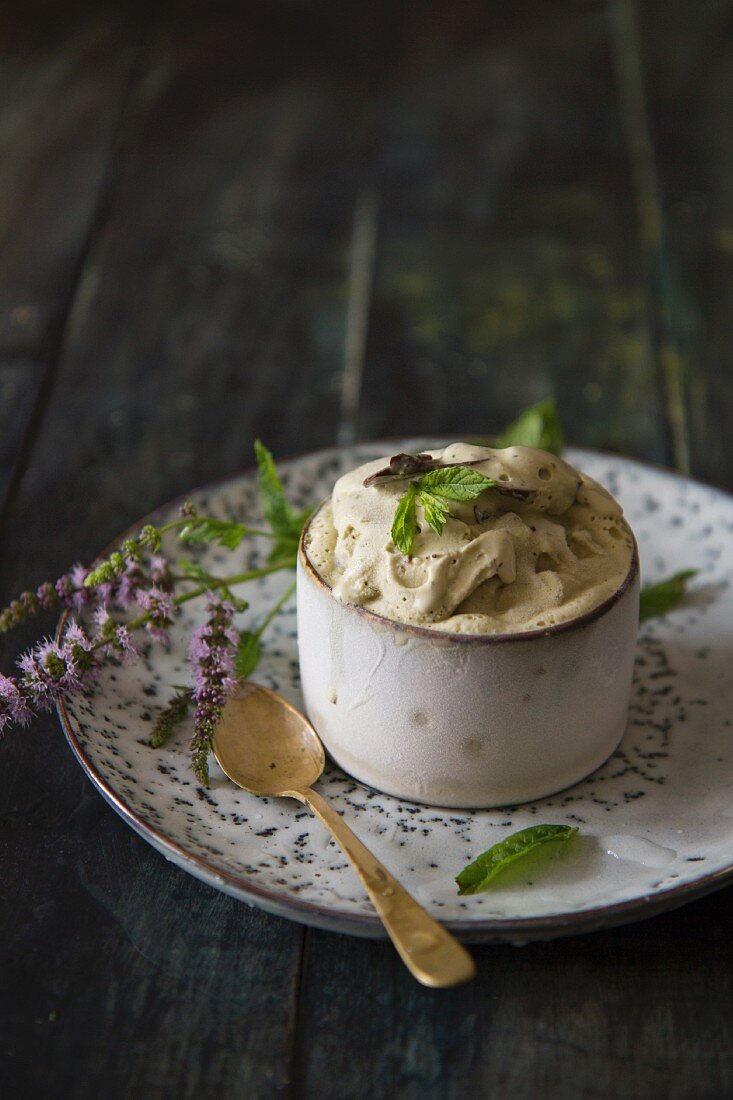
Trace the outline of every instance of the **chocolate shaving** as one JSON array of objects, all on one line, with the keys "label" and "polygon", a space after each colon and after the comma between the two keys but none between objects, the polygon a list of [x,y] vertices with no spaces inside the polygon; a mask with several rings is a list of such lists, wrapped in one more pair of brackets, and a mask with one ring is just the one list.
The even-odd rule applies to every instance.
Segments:
[{"label": "chocolate shaving", "polygon": [[442,462],[425,453],[413,455],[404,453],[400,453],[390,458],[388,466],[366,478],[363,483],[366,488],[378,482],[383,482],[406,479],[439,469],[463,466],[476,466],[484,463],[485,459],[474,460],[459,462]]},{"label": "chocolate shaving", "polygon": [[[363,483],[364,487],[384,483],[412,478],[434,470],[455,467],[468,467],[482,465],[487,460],[481,459],[458,462],[442,462],[426,453],[414,454],[401,453],[391,457],[387,466],[366,478]],[[530,503],[537,495],[536,490],[527,489],[500,483],[491,488],[499,493]]]}]

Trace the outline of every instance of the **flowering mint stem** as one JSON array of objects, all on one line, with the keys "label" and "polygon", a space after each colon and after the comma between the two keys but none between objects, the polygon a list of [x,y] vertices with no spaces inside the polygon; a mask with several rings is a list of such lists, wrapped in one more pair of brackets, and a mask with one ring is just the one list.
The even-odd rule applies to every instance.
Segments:
[{"label": "flowering mint stem", "polygon": [[[163,525],[159,529],[161,535],[171,531],[190,527],[196,523],[204,523],[214,519],[214,517],[196,515],[195,519],[188,517],[181,518]],[[277,540],[278,536],[271,531],[249,527],[245,525],[240,525],[243,535],[263,537]]]},{"label": "flowering mint stem", "polygon": [[234,684],[234,652],[238,642],[238,633],[233,624],[234,606],[231,602],[211,597],[207,607],[208,617],[206,623],[191,635],[189,654],[195,682],[192,695],[195,702],[194,731],[191,744],[192,762],[195,774],[204,786],[208,786],[208,757],[211,746],[213,735],[230,691]]},{"label": "flowering mint stem", "polygon": [[[172,601],[175,606],[179,606],[216,589],[226,588],[271,574],[292,567],[292,562],[288,560],[281,560],[260,568],[248,571],[223,578],[210,577],[205,585],[200,585],[191,591],[176,597]],[[150,614],[146,613],[130,621],[127,625],[127,629],[131,631],[146,625],[151,619]]]}]

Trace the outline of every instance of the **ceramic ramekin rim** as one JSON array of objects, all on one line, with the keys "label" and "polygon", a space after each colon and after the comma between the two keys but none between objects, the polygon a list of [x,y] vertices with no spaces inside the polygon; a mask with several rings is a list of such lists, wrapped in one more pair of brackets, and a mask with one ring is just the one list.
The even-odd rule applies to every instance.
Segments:
[{"label": "ceramic ramekin rim", "polygon": [[472,645],[493,645],[531,641],[569,633],[589,626],[610,611],[631,588],[639,574],[639,554],[636,539],[630,526],[626,523],[633,542],[632,556],[628,572],[619,587],[600,604],[579,616],[547,627],[521,632],[481,634],[452,632],[400,622],[379,614],[367,608],[355,604],[337,601],[333,594],[332,587],[318,571],[309,557],[306,546],[306,538],[312,522],[330,498],[326,497],[315,508],[304,525],[299,541],[298,558],[305,574],[316,586],[321,588],[338,606],[363,618],[384,629],[437,642]]}]

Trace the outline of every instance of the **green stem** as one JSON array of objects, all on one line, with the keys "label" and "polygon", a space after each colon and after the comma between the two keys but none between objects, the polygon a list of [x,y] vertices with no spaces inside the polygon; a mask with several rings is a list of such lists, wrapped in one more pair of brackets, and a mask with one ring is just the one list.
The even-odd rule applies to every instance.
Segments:
[{"label": "green stem", "polygon": [[[247,571],[224,578],[212,578],[205,585],[201,585],[191,591],[174,598],[173,602],[177,607],[208,592],[220,588],[227,588],[237,584],[244,583],[286,569],[292,569],[292,559],[284,559],[269,564],[263,567]],[[126,623],[128,631],[135,630],[145,625],[151,618],[148,612]],[[100,641],[92,648],[96,649],[105,643]],[[268,619],[263,625],[267,625]]]},{"label": "green stem", "polygon": [[[205,521],[213,517],[201,516],[194,516],[192,517],[184,517],[168,523],[158,528],[161,534],[188,526],[195,526],[197,522]],[[277,539],[283,537],[277,535],[271,531],[269,531],[243,526],[243,531],[244,535],[260,536],[272,539]]]}]

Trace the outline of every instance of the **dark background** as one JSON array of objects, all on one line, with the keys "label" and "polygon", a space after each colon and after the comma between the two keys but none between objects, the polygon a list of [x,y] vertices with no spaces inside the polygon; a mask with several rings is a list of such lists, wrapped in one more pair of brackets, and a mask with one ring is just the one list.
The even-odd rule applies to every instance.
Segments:
[{"label": "dark background", "polygon": [[[0,12],[0,594],[3,599],[94,554],[131,521],[172,496],[248,465],[256,433],[281,457],[342,440],[403,433],[491,433],[529,402],[554,394],[573,443],[604,447],[681,468],[724,488],[733,482],[731,338],[733,319],[733,2],[688,0],[321,2],[158,5],[104,0],[41,5],[8,0]],[[126,828],[92,789],[50,718],[0,744],[0,1090],[10,1097],[349,1098],[733,1097],[731,889],[637,926],[552,943],[477,949],[479,978],[465,989],[433,993],[414,984],[388,946],[303,929],[226,898],[175,869]],[[23,629],[1,645],[5,661],[35,635]]]}]

